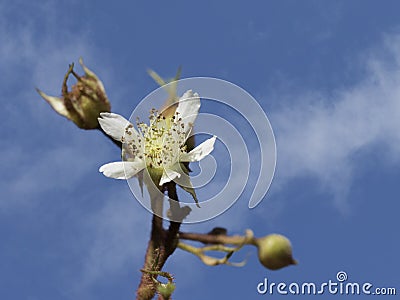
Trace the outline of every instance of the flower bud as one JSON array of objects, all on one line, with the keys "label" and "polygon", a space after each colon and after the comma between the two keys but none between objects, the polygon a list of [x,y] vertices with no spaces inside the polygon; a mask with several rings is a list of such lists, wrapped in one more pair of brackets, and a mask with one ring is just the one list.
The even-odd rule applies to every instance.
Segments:
[{"label": "flower bud", "polygon": [[170,282],[166,283],[162,283],[158,285],[157,289],[160,294],[163,298],[164,299],[170,299],[172,294],[176,288],[174,283],[173,282]]},{"label": "flower bud", "polygon": [[152,77],[155,82],[165,89],[168,95],[168,97],[163,105],[159,110],[162,115],[168,119],[174,115],[176,110],[179,99],[177,92],[177,84],[180,79],[181,75],[181,67],[179,67],[175,76],[175,77],[165,80],[158,74],[153,70],[148,70],[148,74]]},{"label": "flower bud", "polygon": [[263,266],[271,270],[277,270],[287,266],[297,264],[297,261],[293,259],[292,254],[292,249],[290,241],[286,237],[282,235],[276,234],[272,234],[261,238],[256,239],[255,243],[258,249],[258,254],[259,260]]},{"label": "flower bud", "polygon": [[[62,89],[62,97],[56,97],[47,95],[37,88],[38,93],[49,103],[56,112],[74,122],[79,128],[86,129],[95,129],[99,127],[98,118],[101,112],[110,112],[111,108],[102,82],[95,74],[84,65],[81,58],[79,61],[85,73],[82,77],[76,74],[73,69],[74,65],[72,64],[69,69],[64,78]],[[71,74],[77,79],[77,83],[71,86],[71,91],[68,91],[67,80]]]}]

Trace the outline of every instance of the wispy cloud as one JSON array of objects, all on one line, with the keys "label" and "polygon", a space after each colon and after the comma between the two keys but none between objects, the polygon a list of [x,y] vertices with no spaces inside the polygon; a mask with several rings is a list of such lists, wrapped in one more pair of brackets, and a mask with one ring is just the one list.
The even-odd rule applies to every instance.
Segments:
[{"label": "wispy cloud", "polygon": [[[63,128],[61,132],[48,125],[48,118],[61,118],[54,114],[43,116],[46,104],[39,105],[34,101],[41,101],[34,91],[34,86],[39,86],[50,93],[59,90],[61,79],[68,63],[80,56],[93,56],[93,50],[86,41],[81,29],[78,36],[58,24],[57,13],[50,1],[45,5],[33,5],[32,9],[39,9],[41,13],[32,19],[26,18],[14,28],[9,28],[10,19],[24,17],[23,13],[13,14],[18,8],[0,5],[0,69],[7,74],[0,83],[1,103],[5,103],[0,154],[2,158],[2,181],[0,187],[4,196],[0,202],[0,208],[4,209],[11,202],[4,202],[12,196],[18,204],[37,201],[49,189],[66,189],[97,171],[96,163],[109,153],[92,152],[80,139],[85,140],[81,135],[71,143],[72,134]],[[397,165],[400,158],[400,75],[398,71],[400,63],[400,36],[392,35],[386,38],[383,54],[380,48],[367,57],[368,75],[352,88],[336,91],[329,96],[317,91],[293,95],[287,94],[283,97],[301,99],[295,103],[272,111],[269,115],[276,134],[278,150],[278,165],[277,180],[272,184],[284,186],[292,179],[311,176],[320,181],[334,196],[336,203],[343,207],[357,167],[355,157],[365,149],[378,146],[383,159]],[[110,200],[103,206],[99,205],[89,220],[77,215],[76,223],[83,224],[87,231],[82,232],[83,238],[94,242],[82,244],[81,258],[84,262],[77,278],[81,279],[81,284],[76,286],[76,293],[82,295],[96,283],[109,274],[116,274],[126,269],[132,259],[142,261],[147,232],[142,225],[148,226],[149,215],[140,207],[137,213],[129,202],[113,200],[127,197],[129,193],[119,193],[113,189],[99,196],[99,202],[104,204],[104,199]],[[209,223],[201,224],[198,228],[209,230],[209,224],[233,224],[230,229],[242,230],[241,209],[235,209],[233,215],[225,215]],[[32,135],[42,135],[47,138],[61,139],[60,146],[48,150],[45,143],[41,144],[32,140]],[[65,181],[52,180],[62,170]],[[42,132],[29,134],[33,123]],[[13,101],[4,101],[10,99],[12,91]],[[236,181],[242,181],[241,177],[237,176]],[[91,161],[86,160],[92,153]],[[244,201],[243,210],[248,205]]]},{"label": "wispy cloud", "polygon": [[275,185],[284,185],[291,179],[309,176],[316,178],[328,192],[333,193],[335,201],[341,209],[346,209],[348,191],[352,184],[355,170],[358,167],[356,157],[369,149],[377,149],[381,162],[390,162],[397,165],[400,158],[400,49],[400,37],[396,35],[387,35],[384,40],[384,46],[378,47],[363,55],[368,74],[352,87],[334,91],[328,95],[318,91],[306,91],[301,94],[284,94],[281,98],[296,99],[283,107],[274,110],[270,115],[276,135],[278,151],[278,170]]},{"label": "wispy cloud", "polygon": [[[29,199],[52,188],[64,188],[55,184],[67,185],[86,172],[89,162],[85,162],[82,155],[77,154],[84,149],[74,149],[75,145],[71,144],[77,141],[66,128],[51,128],[52,120],[60,119],[36,93],[35,86],[59,93],[63,74],[71,59],[88,53],[92,51],[84,39],[85,33],[84,29],[79,36],[72,33],[52,1],[43,1],[39,3],[24,4],[24,9],[21,9],[21,1],[0,4],[0,69],[4,75],[0,83],[0,100],[2,104],[2,119],[0,149],[5,177],[1,181],[2,192],[11,196],[1,198],[0,205],[3,209],[12,205],[31,202]],[[60,145],[51,149],[47,149],[47,141],[60,139],[60,135],[69,140],[70,145]],[[52,180],[57,174],[66,178],[65,182]],[[46,112],[51,112],[48,119],[42,116]],[[65,173],[58,172],[63,166]],[[35,14],[30,13],[35,10]]]},{"label": "wispy cloud", "polygon": [[143,208],[133,198],[129,191],[128,186],[123,190],[115,188],[108,189],[108,192],[103,193],[102,199],[106,201],[103,207],[102,207],[86,220],[81,220],[83,228],[87,235],[89,243],[89,247],[84,250],[85,256],[80,274],[77,275],[79,278],[74,289],[78,296],[88,292],[96,283],[103,280],[107,280],[116,276],[127,270],[138,269],[142,266],[146,244],[148,239],[149,229],[148,225],[151,215],[145,212]]},{"label": "wispy cloud", "polygon": [[[0,68],[3,75],[0,85],[0,100],[2,104],[2,119],[0,147],[2,162],[0,213],[28,210],[44,201],[49,201],[49,194],[56,197],[82,187],[82,183],[97,175],[98,166],[113,154],[106,146],[103,151],[92,151],[97,147],[105,147],[104,141],[101,145],[92,132],[79,132],[72,123],[55,114],[36,92],[34,88],[39,87],[50,94],[60,94],[62,78],[70,62],[82,56],[96,60],[96,51],[89,45],[84,28],[80,28],[78,34],[72,31],[71,18],[67,19],[61,15],[62,10],[51,1],[30,4],[24,3],[24,10],[20,8],[20,0],[7,4],[0,4]],[[116,185],[112,190],[105,188],[103,193],[96,195],[99,203],[89,218],[81,213],[74,216],[73,224],[79,224],[85,229],[77,239],[84,242],[76,246],[84,262],[79,269],[73,269],[75,280],[63,283],[68,286],[79,277],[81,283],[73,288],[78,295],[87,294],[93,284],[115,272],[126,270],[126,266],[139,251],[143,252],[146,231],[140,225],[149,219],[149,215],[140,207],[136,207],[136,214],[131,205],[135,201],[129,192],[128,187],[123,191],[117,190],[121,185]],[[113,153],[118,157],[118,149]],[[128,199],[131,201],[123,201],[119,199]],[[28,13],[35,10],[35,14]]]},{"label": "wispy cloud", "polygon": [[54,74],[54,72],[63,72],[68,63],[80,56],[88,54],[93,51],[87,41],[87,34],[85,28],[79,28],[79,32],[74,32],[71,18],[66,18],[53,1],[42,1],[39,3],[23,3],[24,9],[21,9],[22,1],[16,1],[0,5],[0,66],[3,73],[5,69],[7,74],[2,80],[2,84],[13,83],[24,80],[24,84],[20,87],[33,88],[27,84],[33,83],[36,85],[45,85],[49,88],[59,87],[62,74]]}]

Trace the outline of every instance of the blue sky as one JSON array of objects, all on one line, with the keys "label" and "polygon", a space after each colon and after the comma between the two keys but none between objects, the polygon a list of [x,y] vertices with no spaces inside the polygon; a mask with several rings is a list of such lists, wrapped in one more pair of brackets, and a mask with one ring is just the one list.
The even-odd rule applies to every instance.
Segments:
[{"label": "blue sky", "polygon": [[156,1],[151,3],[135,1],[36,1],[31,3],[16,0],[0,2],[0,98],[2,109],[1,144],[0,251],[0,297],[4,299],[133,299],[140,275],[151,217],[132,196],[126,183],[105,178],[97,170],[103,163],[119,159],[119,154],[113,145],[97,132],[80,131],[71,123],[55,114],[33,89],[38,87],[50,94],[59,94],[62,78],[69,64],[82,56],[87,64],[103,80],[114,111],[128,117],[133,109],[156,85],[146,73],[148,67],[165,76],[173,76],[178,66],[183,65],[183,77],[206,76],[222,78],[243,87],[255,97],[268,115],[276,136],[278,161],[275,178],[267,196],[257,208],[249,211],[245,196],[220,217],[200,224],[183,226],[183,230],[205,232],[216,226],[225,226],[234,234],[251,227],[258,236],[274,232],[285,234],[291,239],[299,265],[274,272],[264,269],[257,261],[255,249],[245,247],[242,257],[249,253],[248,264],[242,268],[204,266],[195,257],[177,250],[165,268],[175,275],[177,284],[175,299],[260,299],[255,286],[266,277],[273,282],[324,282],[335,278],[337,271],[346,271],[352,281],[400,288],[398,276],[400,243],[396,235],[399,224],[398,181],[400,177],[400,26],[398,15],[400,4],[396,1],[255,1],[251,3],[224,1]]}]

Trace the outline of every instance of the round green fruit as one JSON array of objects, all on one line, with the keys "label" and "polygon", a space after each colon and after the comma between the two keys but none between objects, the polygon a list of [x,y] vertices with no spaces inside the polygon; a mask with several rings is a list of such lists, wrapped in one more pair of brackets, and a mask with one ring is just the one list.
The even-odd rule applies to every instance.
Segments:
[{"label": "round green fruit", "polygon": [[292,252],[292,247],[290,241],[285,236],[277,234],[271,234],[256,240],[256,245],[258,249],[258,254],[259,260],[263,266],[271,270],[277,270],[287,266],[297,264],[296,260],[293,259]]}]

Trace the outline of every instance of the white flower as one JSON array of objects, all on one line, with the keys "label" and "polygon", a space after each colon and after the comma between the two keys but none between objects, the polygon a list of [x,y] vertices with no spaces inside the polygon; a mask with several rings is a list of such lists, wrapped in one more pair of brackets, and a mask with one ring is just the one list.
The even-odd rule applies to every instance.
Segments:
[{"label": "white flower", "polygon": [[213,150],[216,136],[205,141],[189,152],[186,151],[186,141],[190,134],[198,113],[200,106],[200,99],[198,95],[189,90],[180,98],[175,112],[172,117],[166,117],[154,110],[151,112],[149,125],[142,123],[137,124],[138,130],[136,130],[132,124],[123,117],[117,114],[111,113],[100,113],[99,123],[104,131],[114,139],[123,143],[123,161],[109,163],[100,167],[99,171],[108,177],[119,179],[127,179],[133,177],[146,168],[150,174],[160,173],[158,185],[161,186],[166,183],[175,180],[181,187],[192,189],[191,183],[182,166],[181,163],[199,161],[208,155]]}]

